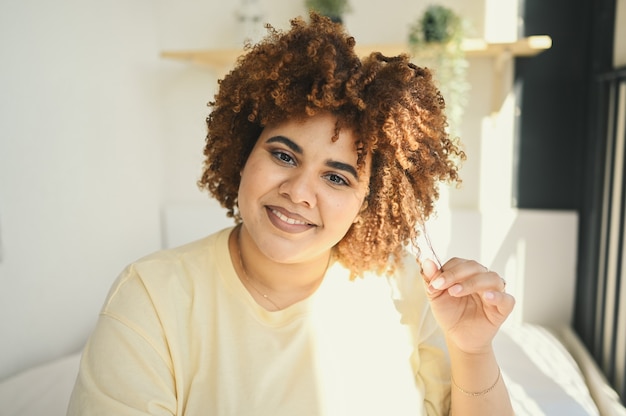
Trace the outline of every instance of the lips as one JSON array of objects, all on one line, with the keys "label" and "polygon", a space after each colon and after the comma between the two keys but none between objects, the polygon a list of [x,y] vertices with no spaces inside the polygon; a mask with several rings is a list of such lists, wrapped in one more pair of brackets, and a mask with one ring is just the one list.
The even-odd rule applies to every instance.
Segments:
[{"label": "lips", "polygon": [[315,224],[310,223],[304,218],[292,213],[287,213],[283,211],[279,211],[277,208],[271,207],[266,207],[270,219],[273,224],[282,230],[291,232],[298,231],[303,231],[312,227],[315,227]]},{"label": "lips", "polygon": [[290,224],[295,224],[306,225],[307,223],[302,221],[287,217],[278,211],[274,209],[270,209],[272,213],[285,222],[286,222]]}]

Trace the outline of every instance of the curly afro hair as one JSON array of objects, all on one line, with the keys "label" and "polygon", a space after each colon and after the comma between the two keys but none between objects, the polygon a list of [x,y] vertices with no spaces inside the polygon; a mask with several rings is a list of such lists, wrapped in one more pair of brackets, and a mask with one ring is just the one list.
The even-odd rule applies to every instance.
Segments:
[{"label": "curly afro hair", "polygon": [[458,142],[448,137],[444,100],[434,84],[430,71],[412,64],[408,55],[387,57],[377,52],[361,60],[354,51],[355,41],[341,25],[311,11],[309,22],[297,17],[291,21],[291,29],[284,32],[267,25],[268,35],[239,58],[234,69],[219,82],[219,90],[209,105],[212,109],[206,120],[208,129],[204,151],[204,171],[197,185],[213,195],[237,222],[241,221],[237,208],[237,198],[241,171],[264,126],[329,111],[338,118],[337,128],[350,128],[357,138],[358,169],[363,169],[366,155],[371,155],[371,171],[368,194],[358,218],[335,248],[335,256],[356,276],[370,270],[379,273],[392,272],[398,265],[405,246],[414,243],[419,234],[419,226],[433,213],[441,182],[461,182],[458,176],[459,162],[466,157]]}]

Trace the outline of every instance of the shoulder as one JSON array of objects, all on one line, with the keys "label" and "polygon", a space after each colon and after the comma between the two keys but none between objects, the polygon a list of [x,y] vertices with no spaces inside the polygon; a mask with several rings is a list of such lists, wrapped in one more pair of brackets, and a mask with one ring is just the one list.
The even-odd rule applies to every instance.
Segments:
[{"label": "shoulder", "polygon": [[232,228],[226,228],[208,236],[181,246],[156,252],[144,257],[129,265],[125,270],[133,270],[138,274],[144,277],[157,278],[171,278],[177,275],[185,275],[198,269],[203,269],[219,262],[228,261],[229,257],[228,250],[228,238]]},{"label": "shoulder", "polygon": [[198,240],[176,247],[157,251],[141,258],[129,265],[129,267],[146,267],[153,263],[163,265],[194,262],[201,261],[208,256],[216,255],[215,250],[220,251],[220,249],[227,249],[228,237],[233,228],[225,228]]},{"label": "shoulder", "polygon": [[141,258],[125,267],[116,280],[111,289],[107,298],[107,308],[118,298],[131,296],[136,299],[148,296],[153,301],[158,298],[178,295],[185,296],[191,296],[197,286],[207,277],[215,273],[220,264],[229,261],[228,246],[228,237],[232,228],[226,228],[199,240],[177,247],[158,251]]}]

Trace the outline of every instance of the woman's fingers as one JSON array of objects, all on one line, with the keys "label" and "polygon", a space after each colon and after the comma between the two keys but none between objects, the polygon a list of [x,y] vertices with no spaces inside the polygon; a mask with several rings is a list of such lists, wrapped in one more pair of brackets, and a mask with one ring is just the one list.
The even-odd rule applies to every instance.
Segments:
[{"label": "woman's fingers", "polygon": [[483,293],[482,297],[485,304],[495,307],[500,315],[505,318],[511,313],[514,307],[515,303],[515,299],[513,296],[502,291],[488,291]]},{"label": "woman's fingers", "polygon": [[475,261],[455,258],[446,263],[440,270],[438,275],[432,272],[432,268],[437,266],[430,262],[424,264],[424,272],[427,276],[426,279],[429,284],[429,292],[446,291],[452,296],[459,297],[477,293],[483,294],[487,292],[503,292],[506,285],[505,281],[496,272],[490,271],[484,266]]},{"label": "woman's fingers", "polygon": [[503,281],[497,273],[488,271],[487,271],[473,275],[472,276],[459,282],[454,283],[448,287],[448,293],[452,296],[465,296],[476,293],[495,292],[501,292],[504,288]]},{"label": "woman's fingers", "polygon": [[421,265],[422,269],[422,273],[423,277],[427,284],[429,283],[439,270],[439,267],[434,261],[430,259],[425,259],[427,260],[422,261]]}]

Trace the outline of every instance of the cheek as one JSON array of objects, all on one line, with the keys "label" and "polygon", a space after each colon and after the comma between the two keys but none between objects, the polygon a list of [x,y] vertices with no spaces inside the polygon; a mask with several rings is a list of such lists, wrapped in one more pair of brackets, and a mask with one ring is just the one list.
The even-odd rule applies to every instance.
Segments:
[{"label": "cheek", "polygon": [[250,204],[263,198],[264,195],[271,193],[281,180],[280,176],[272,169],[272,165],[254,158],[250,158],[242,171],[238,194],[239,207],[241,211],[245,210],[245,205]]},{"label": "cheek", "polygon": [[246,192],[254,191],[257,187],[262,185],[264,182],[263,178],[267,176],[266,172],[264,172],[263,166],[256,158],[251,156],[245,165],[241,173],[240,190],[241,194],[243,189]]},{"label": "cheek", "polygon": [[332,207],[333,212],[339,228],[340,227],[346,231],[355,221],[361,209],[363,200],[360,196],[355,194],[345,198],[341,198],[333,202]]},{"label": "cheek", "polygon": [[242,216],[245,217],[247,211],[247,207],[250,203],[250,201],[256,198],[255,194],[262,182],[258,182],[259,175],[255,174],[256,170],[253,160],[249,160],[242,171],[241,176],[238,193],[238,202],[240,211]]}]

